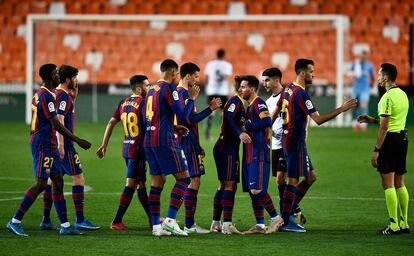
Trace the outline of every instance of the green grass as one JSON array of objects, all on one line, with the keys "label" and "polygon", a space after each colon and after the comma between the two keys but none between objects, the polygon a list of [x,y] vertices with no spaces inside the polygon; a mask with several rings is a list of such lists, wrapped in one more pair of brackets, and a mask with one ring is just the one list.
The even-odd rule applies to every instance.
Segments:
[{"label": "green grass", "polygon": [[[74,254],[101,255],[106,254],[117,255],[124,254],[147,255],[244,255],[260,254],[265,255],[287,253],[291,255],[388,255],[408,255],[414,252],[414,234],[389,237],[382,237],[374,233],[388,222],[383,192],[378,174],[370,165],[370,159],[376,136],[376,127],[370,127],[367,133],[353,133],[351,129],[311,128],[309,137],[308,148],[318,179],[301,204],[302,208],[308,219],[306,226],[308,232],[304,234],[277,233],[273,235],[233,236],[224,236],[220,234],[196,235],[185,238],[175,237],[152,238],[145,215],[135,196],[124,218],[130,230],[126,232],[115,232],[108,229],[118,205],[118,199],[125,182],[125,168],[121,153],[122,129],[118,128],[114,134],[105,159],[99,161],[95,155],[95,151],[100,144],[105,124],[78,124],[77,133],[93,142],[92,150],[87,151],[79,150],[87,184],[94,189],[85,194],[85,216],[94,223],[102,225],[102,230],[95,232],[88,232],[86,236],[78,237],[63,237],[54,232],[40,232],[38,226],[41,220],[42,200],[38,199],[25,216],[23,224],[25,229],[31,236],[27,238],[16,237],[5,229],[5,225],[14,213],[24,192],[33,182],[32,163],[28,139],[28,127],[22,124],[9,124],[1,123],[0,128],[0,223],[0,255],[27,255]],[[202,179],[202,184],[199,196],[196,220],[199,225],[208,228],[211,222],[213,196],[218,185],[212,153],[213,142],[208,143],[202,139],[202,143],[207,154],[205,161],[207,173]],[[255,223],[249,197],[240,191],[236,194],[236,202],[233,221],[239,229],[246,230]],[[408,168],[409,172],[406,176],[406,183],[412,199],[414,188],[414,165],[411,152],[408,157]],[[162,216],[166,214],[169,192],[174,179],[169,176],[162,197]],[[74,211],[71,196],[66,196],[70,221],[74,222]],[[273,178],[269,189],[275,203],[278,201],[278,193]],[[70,191],[70,177],[65,177],[66,191]],[[181,227],[184,221],[183,208],[178,215]],[[414,214],[413,202],[411,199],[409,213]],[[52,217],[54,222],[59,223],[53,210]],[[412,150],[414,136],[410,134]]]}]

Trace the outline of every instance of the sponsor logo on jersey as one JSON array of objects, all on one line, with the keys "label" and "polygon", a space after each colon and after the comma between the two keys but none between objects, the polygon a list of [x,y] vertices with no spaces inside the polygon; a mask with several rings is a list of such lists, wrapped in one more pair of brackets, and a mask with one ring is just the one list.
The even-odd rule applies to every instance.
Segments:
[{"label": "sponsor logo on jersey", "polygon": [[64,111],[65,111],[66,107],[66,103],[67,105],[66,101],[62,101],[59,106],[59,110]]},{"label": "sponsor logo on jersey", "polygon": [[313,109],[313,105],[311,101],[309,100],[308,99],[305,103],[306,106],[308,110],[309,110]]},{"label": "sponsor logo on jersey", "polygon": [[261,109],[267,109],[267,108],[266,104],[258,104],[258,108]]},{"label": "sponsor logo on jersey", "polygon": [[233,103],[229,106],[228,111],[230,112],[234,112],[235,108],[236,107],[234,103]]},{"label": "sponsor logo on jersey", "polygon": [[176,102],[177,101],[179,100],[179,96],[177,91],[173,91],[172,96],[173,94],[173,98]]},{"label": "sponsor logo on jersey", "polygon": [[55,106],[53,102],[49,102],[48,105],[49,112],[54,112],[55,110]]}]

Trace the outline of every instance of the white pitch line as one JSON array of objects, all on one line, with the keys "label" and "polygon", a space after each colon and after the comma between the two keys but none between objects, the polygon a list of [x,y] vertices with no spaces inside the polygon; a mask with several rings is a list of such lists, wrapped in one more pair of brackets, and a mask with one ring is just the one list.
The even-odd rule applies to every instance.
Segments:
[{"label": "white pitch line", "polygon": [[33,181],[33,182],[35,181],[34,178],[28,178],[12,177],[0,177],[0,180],[9,180],[24,181]]},{"label": "white pitch line", "polygon": [[[335,197],[313,196],[309,196],[304,199],[317,200],[328,200],[351,201],[385,201],[385,198],[361,197]],[[88,196],[92,195],[93,196],[119,196],[121,193],[121,191],[117,192],[94,192],[88,193]],[[33,181],[33,179],[26,178],[12,177],[0,177],[0,180],[6,180],[29,181]],[[0,191],[0,195],[9,194],[22,194],[26,191]],[[11,201],[18,200],[22,199],[22,197],[15,197],[11,198],[0,199],[0,202],[7,201]],[[209,198],[214,196],[211,194],[201,193],[197,195],[200,197]],[[85,185],[84,190],[85,193],[94,189],[91,186]],[[236,195],[237,198],[249,198],[247,195],[243,194],[241,195]],[[65,192],[64,195],[71,195],[71,192]],[[409,201],[414,201],[414,199],[409,199]],[[71,183],[67,185],[72,185]]]},{"label": "white pitch line", "polygon": [[[385,201],[385,198],[360,197],[332,197],[312,196],[308,196],[310,197],[305,197],[305,199],[314,200],[329,200],[350,201]],[[121,194],[121,190],[120,192],[94,192],[88,193],[88,196],[118,196]],[[23,197],[13,197],[15,198],[10,198],[0,199],[0,202],[4,201],[8,201],[19,200]],[[213,197],[213,195],[207,194],[198,194],[199,197],[208,198]],[[249,198],[248,196],[244,195],[236,195],[236,198]],[[14,193],[9,193],[7,194],[20,193],[25,193],[22,191],[11,191]],[[69,196],[72,192],[65,192],[64,194]],[[414,202],[414,199],[410,199],[410,201]],[[87,192],[86,187],[85,185],[85,192]],[[0,195],[4,192],[0,191]]]},{"label": "white pitch line", "polygon": [[[24,191],[0,191],[0,195],[5,194],[23,194],[26,192]],[[19,197],[8,198],[0,199],[0,202],[7,201],[21,200],[23,197],[21,196]],[[84,192],[88,192],[94,189],[90,186],[86,185],[84,187]],[[70,195],[73,193],[71,192],[64,192],[64,195]],[[71,183],[70,185],[72,185]],[[89,196],[89,193],[88,194]]]}]

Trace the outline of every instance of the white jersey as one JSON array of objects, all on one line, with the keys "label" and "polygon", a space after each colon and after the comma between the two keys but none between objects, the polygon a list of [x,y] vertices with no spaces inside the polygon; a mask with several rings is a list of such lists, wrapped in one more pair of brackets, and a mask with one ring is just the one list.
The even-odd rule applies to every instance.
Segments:
[{"label": "white jersey", "polygon": [[[275,121],[272,126],[272,150],[281,149],[282,147],[282,133],[283,135],[282,119],[279,115]],[[278,93],[280,94],[270,96],[266,101],[267,107],[268,105],[269,113],[272,114],[274,112],[277,106],[277,103],[280,97],[281,93]]]},{"label": "white jersey", "polygon": [[212,60],[206,64],[204,75],[208,76],[208,82],[206,88],[206,96],[213,95],[227,96],[230,94],[228,80],[228,76],[232,76],[232,66],[229,62],[222,60]]}]

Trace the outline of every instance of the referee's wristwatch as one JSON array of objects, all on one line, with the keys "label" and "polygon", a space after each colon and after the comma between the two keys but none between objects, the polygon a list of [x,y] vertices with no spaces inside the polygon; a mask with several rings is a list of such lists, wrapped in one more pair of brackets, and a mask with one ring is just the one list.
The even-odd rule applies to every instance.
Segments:
[{"label": "referee's wristwatch", "polygon": [[379,152],[380,150],[380,148],[377,148],[375,145],[374,148],[374,152]]}]

